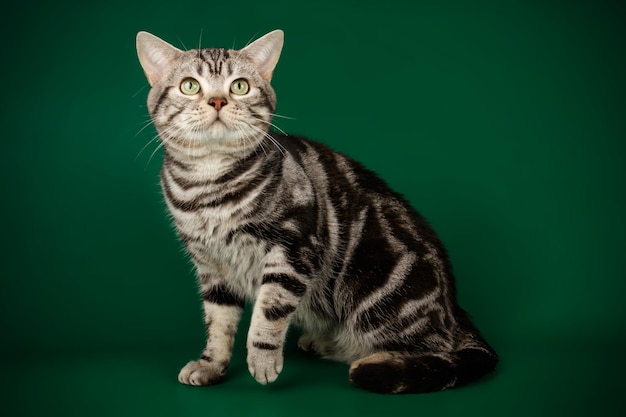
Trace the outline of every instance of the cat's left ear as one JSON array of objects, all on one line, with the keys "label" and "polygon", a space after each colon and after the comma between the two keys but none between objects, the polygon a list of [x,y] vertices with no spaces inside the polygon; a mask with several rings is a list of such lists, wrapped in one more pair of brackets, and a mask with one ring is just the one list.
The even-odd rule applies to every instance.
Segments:
[{"label": "cat's left ear", "polygon": [[254,62],[261,76],[268,82],[271,80],[274,69],[279,59],[284,40],[284,34],[282,30],[274,30],[253,42],[241,50],[243,52]]},{"label": "cat's left ear", "polygon": [[141,32],[136,35],[136,45],[138,57],[150,85],[152,86],[161,79],[167,70],[179,59],[183,52],[159,38],[147,32]]}]

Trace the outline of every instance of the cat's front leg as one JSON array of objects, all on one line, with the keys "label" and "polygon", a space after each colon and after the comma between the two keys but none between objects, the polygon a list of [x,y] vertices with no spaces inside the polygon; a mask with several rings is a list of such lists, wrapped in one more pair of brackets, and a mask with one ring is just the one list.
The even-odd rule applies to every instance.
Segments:
[{"label": "cat's front leg", "polygon": [[247,360],[250,373],[259,383],[264,384],[270,383],[276,380],[283,367],[283,347],[290,320],[306,291],[306,285],[303,277],[295,272],[282,258],[268,263],[264,270],[262,282],[253,310],[247,341],[248,356]]},{"label": "cat's front leg", "polygon": [[200,386],[212,385],[221,382],[230,362],[235,335],[244,305],[244,299],[235,294],[225,285],[219,283],[211,285],[201,285],[201,294],[203,298],[204,317],[207,337],[207,344],[200,358],[196,361],[190,361],[180,372],[178,378],[181,383],[189,385]]}]

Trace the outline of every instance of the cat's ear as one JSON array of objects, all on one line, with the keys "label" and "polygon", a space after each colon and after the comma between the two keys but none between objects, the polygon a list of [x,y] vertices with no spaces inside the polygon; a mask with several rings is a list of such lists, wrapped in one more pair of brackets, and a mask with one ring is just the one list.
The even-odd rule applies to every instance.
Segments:
[{"label": "cat's ear", "polygon": [[139,60],[150,85],[152,86],[161,79],[169,67],[171,66],[179,59],[183,52],[159,38],[147,32],[142,32],[137,33],[136,40],[136,47]]},{"label": "cat's ear", "polygon": [[262,77],[267,81],[270,81],[275,67],[278,61],[283,46],[284,38],[283,30],[275,30],[256,40],[241,50],[256,64],[257,69]]}]

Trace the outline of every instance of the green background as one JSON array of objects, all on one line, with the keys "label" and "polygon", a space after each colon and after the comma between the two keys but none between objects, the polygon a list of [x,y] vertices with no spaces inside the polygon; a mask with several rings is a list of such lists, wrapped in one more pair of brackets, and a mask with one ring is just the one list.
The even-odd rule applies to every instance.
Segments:
[{"label": "green background", "polygon": [[[69,415],[223,416],[468,415],[485,416],[570,415],[621,415],[626,364],[624,250],[626,246],[625,98],[626,8],[619,1],[309,1],[172,1],[42,2],[18,2],[2,15],[2,92],[0,170],[2,233],[0,296],[0,413],[4,416]],[[449,249],[456,271],[460,300],[503,359],[495,375],[467,388],[419,396],[382,396],[356,390],[347,381],[347,366],[301,355],[290,336],[284,372],[275,384],[261,387],[248,375],[245,363],[245,330],[240,332],[227,382],[211,388],[191,388],[176,383],[178,368],[201,352],[204,334],[194,275],[168,220],[157,181],[161,156],[144,102],[149,88],[135,55],[135,32],[146,29],[180,47],[242,47],[250,40],[276,28],[284,29],[287,39],[273,82],[279,98],[278,113],[292,118],[275,120],[282,129],[323,141],[367,164],[410,200],[434,225]]]}]

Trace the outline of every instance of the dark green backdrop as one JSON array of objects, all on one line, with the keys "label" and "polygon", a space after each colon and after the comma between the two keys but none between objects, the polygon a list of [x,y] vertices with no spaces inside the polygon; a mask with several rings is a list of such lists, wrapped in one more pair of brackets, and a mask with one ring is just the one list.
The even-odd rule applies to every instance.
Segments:
[{"label": "dark green backdrop", "polygon": [[[625,7],[618,1],[314,1],[146,1],[68,2],[23,2],[4,12],[2,19],[1,205],[3,226],[0,291],[1,361],[0,413],[4,416],[64,415],[229,416],[457,415],[496,416],[619,414],[625,368],[624,303],[625,195]],[[220,386],[200,389],[177,384],[177,370],[203,348],[203,328],[193,274],[167,219],[158,184],[160,156],[144,103],[148,88],[134,51],[135,32],[146,29],[181,47],[243,47],[249,40],[277,27],[286,31],[286,44],[274,77],[280,114],[294,118],[275,121],[282,129],[324,141],[376,170],[430,219],[448,246],[455,266],[461,302],[503,358],[497,374],[468,388],[421,396],[388,397],[358,391],[347,384],[347,366],[309,358],[288,345],[284,372],[274,386],[261,387],[246,373],[243,331],[240,335],[228,380]]]}]

